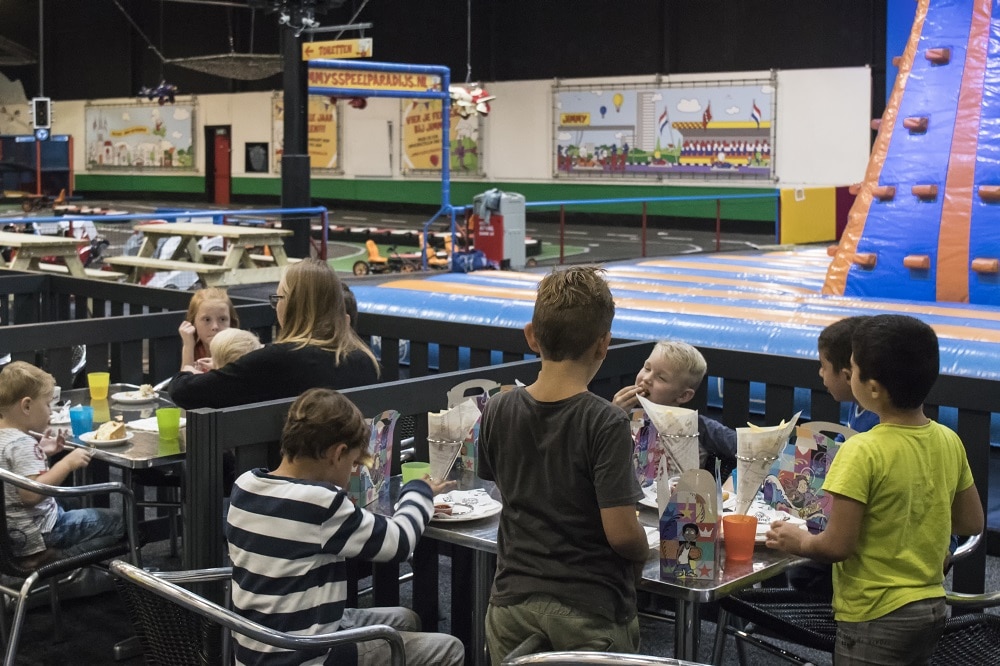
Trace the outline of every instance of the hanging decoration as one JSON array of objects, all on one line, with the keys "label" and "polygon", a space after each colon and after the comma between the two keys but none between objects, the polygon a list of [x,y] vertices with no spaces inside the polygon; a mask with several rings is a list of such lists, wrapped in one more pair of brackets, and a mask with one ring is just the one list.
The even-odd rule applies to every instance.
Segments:
[{"label": "hanging decoration", "polygon": [[457,84],[449,86],[449,94],[456,111],[463,119],[475,115],[487,116],[490,111],[489,102],[496,99],[477,84]]}]

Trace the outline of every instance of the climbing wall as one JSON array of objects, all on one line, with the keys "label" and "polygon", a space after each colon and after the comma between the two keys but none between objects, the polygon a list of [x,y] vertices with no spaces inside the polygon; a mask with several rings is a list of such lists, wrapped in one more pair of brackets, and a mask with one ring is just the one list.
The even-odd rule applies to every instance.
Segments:
[{"label": "climbing wall", "polygon": [[919,0],[910,37],[898,63],[899,73],[882,119],[877,122],[878,136],[846,228],[826,275],[823,294],[1000,305],[1000,54],[1000,21],[994,17],[991,0]]}]

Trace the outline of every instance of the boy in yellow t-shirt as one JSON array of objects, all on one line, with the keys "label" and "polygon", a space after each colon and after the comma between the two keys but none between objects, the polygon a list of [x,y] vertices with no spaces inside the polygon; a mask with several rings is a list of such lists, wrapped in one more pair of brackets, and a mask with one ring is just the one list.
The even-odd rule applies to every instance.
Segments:
[{"label": "boy in yellow t-shirt", "polygon": [[974,535],[983,531],[984,513],[961,440],[954,432],[924,416],[922,404],[939,373],[939,345],[933,329],[915,318],[898,315],[879,315],[859,323],[852,337],[851,388],[858,405],[879,415],[880,424],[845,441],[833,462],[823,487],[833,498],[827,529],[816,536],[784,523],[774,523],[767,535],[768,547],[834,564],[834,611],[838,626],[835,653],[836,663],[922,664],[932,655],[946,620],[942,570],[951,534]]}]

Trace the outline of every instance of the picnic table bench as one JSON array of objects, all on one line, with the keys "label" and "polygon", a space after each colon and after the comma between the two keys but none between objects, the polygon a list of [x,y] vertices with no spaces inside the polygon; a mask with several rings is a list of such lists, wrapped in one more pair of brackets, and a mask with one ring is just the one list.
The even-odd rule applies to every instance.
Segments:
[{"label": "picnic table bench", "polygon": [[[278,282],[283,268],[290,263],[283,246],[283,238],[292,234],[291,230],[241,226],[194,223],[144,223],[133,227],[145,236],[137,256],[111,257],[105,260],[108,264],[126,269],[131,282],[138,283],[145,273],[160,271],[194,271],[205,286],[213,287],[265,282]],[[223,237],[227,249],[221,253],[202,251],[197,243],[201,238]],[[154,255],[161,240],[180,236],[181,240],[169,257],[157,258]],[[260,266],[255,257],[264,255],[250,252],[257,248],[266,248],[272,260],[271,266]]]}]

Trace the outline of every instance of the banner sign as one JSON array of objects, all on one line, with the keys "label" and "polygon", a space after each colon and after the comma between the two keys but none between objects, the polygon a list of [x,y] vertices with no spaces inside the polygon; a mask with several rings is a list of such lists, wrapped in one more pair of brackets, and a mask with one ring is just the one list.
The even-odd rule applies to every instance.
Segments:
[{"label": "banner sign", "polygon": [[373,49],[373,38],[361,38],[359,39],[323,41],[317,42],[307,42],[302,44],[302,59],[306,61],[313,59],[346,59],[371,57]]},{"label": "banner sign", "polygon": [[426,91],[439,88],[439,77],[421,74],[326,69],[308,68],[308,87],[319,87],[345,88],[402,92]]},{"label": "banner sign", "polygon": [[[401,109],[402,171],[404,175],[417,172],[440,172],[440,165],[442,142],[441,102],[436,100],[403,100]],[[477,114],[464,118],[459,116],[455,107],[451,105],[450,130],[450,168],[452,177],[459,177],[463,175],[478,176],[482,175],[481,117]]]},{"label": "banner sign", "polygon": [[556,177],[609,178],[618,177],[667,179],[682,178],[769,180],[773,178],[776,81],[772,78],[756,80],[688,82],[629,88],[605,86],[555,87],[554,100]]},{"label": "banner sign", "polygon": [[[308,96],[307,124],[308,136],[307,142],[311,168],[314,171],[339,171],[338,138],[338,105],[325,96]],[[280,165],[284,147],[284,138],[283,97],[279,92],[273,99],[273,127],[272,134],[274,149],[274,170],[280,173]]]},{"label": "banner sign", "polygon": [[195,104],[180,103],[160,106],[156,104],[112,105],[87,105],[85,112],[85,140],[87,169],[141,168],[145,170],[194,170],[193,135]]}]

